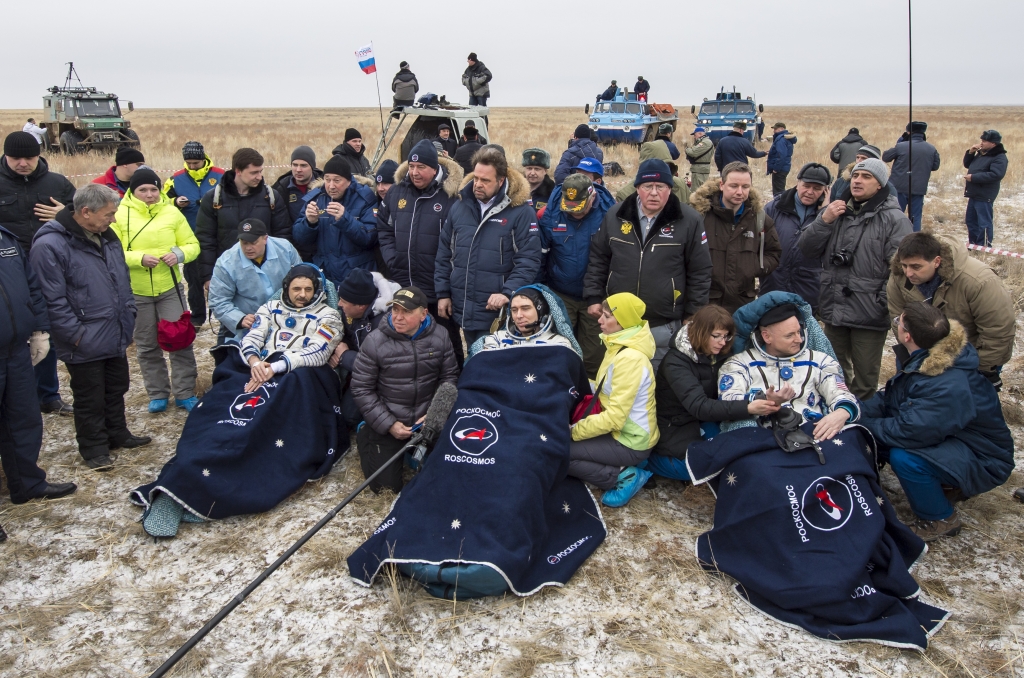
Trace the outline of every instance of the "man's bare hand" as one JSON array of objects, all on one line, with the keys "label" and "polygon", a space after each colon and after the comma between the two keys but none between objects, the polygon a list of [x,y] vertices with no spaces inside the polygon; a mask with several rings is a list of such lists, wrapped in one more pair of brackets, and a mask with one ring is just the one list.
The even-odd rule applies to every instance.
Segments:
[{"label": "man's bare hand", "polygon": [[486,310],[495,311],[499,310],[509,303],[509,298],[504,295],[499,293],[491,294],[486,305]]},{"label": "man's bare hand", "polygon": [[846,203],[841,200],[835,200],[828,204],[828,206],[822,214],[822,220],[827,224],[831,224],[833,223],[846,212]]},{"label": "man's bare hand", "polygon": [[791,400],[796,396],[796,392],[791,385],[787,384],[782,388],[776,391],[773,386],[769,386],[766,394],[767,398],[778,406],[779,406]]},{"label": "man's bare hand", "polygon": [[242,328],[246,329],[250,329],[255,321],[255,314],[246,314],[241,321]]},{"label": "man's bare hand", "polygon": [[829,440],[839,433],[846,424],[850,417],[849,412],[842,408],[840,408],[827,415],[817,422],[813,431],[813,435],[816,440]]},{"label": "man's bare hand", "polygon": [[337,367],[343,354],[347,351],[350,350],[345,342],[340,342],[327,362],[332,368]]},{"label": "man's bare hand", "polygon": [[595,318],[600,318],[602,310],[601,304],[593,304],[589,306],[588,305],[587,314]]},{"label": "man's bare hand", "polygon": [[443,318],[450,319],[452,312],[452,304],[451,299],[447,298],[438,300],[438,315]]},{"label": "man's bare hand", "polygon": [[972,176],[971,174],[967,174],[965,178],[967,182],[971,182],[972,180]]},{"label": "man's bare hand", "polygon": [[345,212],[345,208],[340,202],[333,202],[329,203],[326,209],[326,213],[333,217],[336,220],[341,219]]},{"label": "man's bare hand", "polygon": [[308,223],[315,224],[319,222],[320,211],[315,202],[310,202],[307,206],[305,212],[305,217]]},{"label": "man's bare hand", "polygon": [[389,434],[393,437],[399,440],[404,440],[408,439],[412,436],[412,432],[411,428],[397,421],[389,428]]},{"label": "man's bare hand", "polygon": [[175,198],[175,204],[178,208],[182,208],[188,205],[190,201],[187,197],[183,196],[179,196]]},{"label": "man's bare hand", "polygon": [[750,402],[747,407],[748,414],[756,416],[767,416],[778,412],[780,408],[774,401],[770,400],[757,399]]},{"label": "man's bare hand", "polygon": [[52,206],[36,203],[34,210],[35,216],[41,221],[48,221],[54,219],[59,212],[66,206],[50,196],[50,199]]}]

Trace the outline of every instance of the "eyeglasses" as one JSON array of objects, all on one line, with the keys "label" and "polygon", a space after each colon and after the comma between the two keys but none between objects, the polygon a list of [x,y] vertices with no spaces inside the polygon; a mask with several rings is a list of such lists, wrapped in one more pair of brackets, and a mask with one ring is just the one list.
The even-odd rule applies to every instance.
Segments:
[{"label": "eyeglasses", "polygon": [[901,316],[895,316],[892,320],[892,326],[894,331],[901,330],[906,331],[905,327],[902,322]]},{"label": "eyeglasses", "polygon": [[713,340],[719,341],[723,341],[727,342],[733,338],[733,334],[726,334],[714,333],[709,336]]},{"label": "eyeglasses", "polygon": [[672,187],[658,182],[648,182],[640,185],[638,188],[639,191],[647,193],[661,193],[670,191]]}]

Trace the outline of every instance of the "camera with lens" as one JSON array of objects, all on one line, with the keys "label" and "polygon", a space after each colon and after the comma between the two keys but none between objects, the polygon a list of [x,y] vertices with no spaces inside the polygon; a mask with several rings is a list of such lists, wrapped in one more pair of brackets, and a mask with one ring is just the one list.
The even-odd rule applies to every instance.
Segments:
[{"label": "camera with lens", "polygon": [[847,267],[852,265],[853,261],[853,251],[844,248],[834,252],[831,255],[830,262],[833,267]]}]

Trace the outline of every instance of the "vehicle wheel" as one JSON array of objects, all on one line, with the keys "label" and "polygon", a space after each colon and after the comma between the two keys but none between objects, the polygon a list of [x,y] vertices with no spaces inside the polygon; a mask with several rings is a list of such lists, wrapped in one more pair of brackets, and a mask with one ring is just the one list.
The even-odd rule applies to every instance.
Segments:
[{"label": "vehicle wheel", "polygon": [[60,135],[59,144],[61,152],[68,155],[75,155],[80,151],[78,144],[84,140],[81,134],[76,131],[69,130]]},{"label": "vehicle wheel", "polygon": [[136,149],[140,148],[140,142],[138,134],[133,130],[129,129],[123,133],[133,142],[127,145],[132,148]]},{"label": "vehicle wheel", "polygon": [[590,105],[588,102],[585,106],[585,114],[589,115],[590,111]]},{"label": "vehicle wheel", "polygon": [[427,130],[412,128],[408,133],[402,143],[400,157],[401,162],[405,162],[413,147],[420,141],[424,139],[432,139],[433,137]]}]

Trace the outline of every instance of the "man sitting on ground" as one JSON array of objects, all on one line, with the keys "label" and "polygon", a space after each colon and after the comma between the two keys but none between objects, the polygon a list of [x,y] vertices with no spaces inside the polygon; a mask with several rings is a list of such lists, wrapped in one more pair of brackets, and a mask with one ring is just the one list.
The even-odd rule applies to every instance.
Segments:
[{"label": "man sitting on ground", "polygon": [[897,374],[887,382],[885,390],[863,404],[863,424],[880,444],[880,457],[890,463],[918,520],[910,528],[926,542],[956,534],[962,529],[959,513],[951,503],[992,489],[1005,483],[1014,467],[1014,441],[1003,417],[1000,401],[991,383],[980,373],[978,352],[968,343],[965,330],[956,320],[949,320],[934,306],[919,301],[906,304],[902,314],[892,321],[897,342]]},{"label": "man sitting on ground", "polygon": [[[839,363],[828,354],[808,348],[801,310],[793,303],[783,303],[770,308],[762,314],[751,337],[751,346],[729,359],[722,367],[719,385],[720,400],[752,400],[759,397],[766,397],[777,405],[791,407],[803,416],[803,421],[816,423],[813,434],[817,440],[830,440],[847,424],[857,420],[860,410],[857,400],[846,387]],[[772,304],[773,298],[763,297],[744,308],[759,304]]]}]

